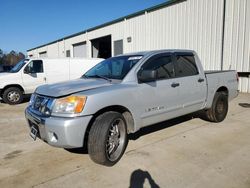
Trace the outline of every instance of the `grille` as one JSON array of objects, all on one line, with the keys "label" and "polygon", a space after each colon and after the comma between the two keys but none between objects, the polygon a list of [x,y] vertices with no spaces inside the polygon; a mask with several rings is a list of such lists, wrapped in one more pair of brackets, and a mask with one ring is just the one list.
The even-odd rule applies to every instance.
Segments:
[{"label": "grille", "polygon": [[37,95],[35,95],[32,102],[31,107],[33,111],[41,113],[42,115],[49,116],[51,114],[52,106],[53,99],[43,96]]}]

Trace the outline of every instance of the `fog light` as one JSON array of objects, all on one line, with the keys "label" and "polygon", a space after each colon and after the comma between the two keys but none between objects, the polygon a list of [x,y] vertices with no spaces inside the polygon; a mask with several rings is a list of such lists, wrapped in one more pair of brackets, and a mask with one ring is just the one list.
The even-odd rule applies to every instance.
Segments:
[{"label": "fog light", "polygon": [[57,135],[53,132],[50,132],[48,133],[50,142],[56,143],[58,140],[58,139]]}]

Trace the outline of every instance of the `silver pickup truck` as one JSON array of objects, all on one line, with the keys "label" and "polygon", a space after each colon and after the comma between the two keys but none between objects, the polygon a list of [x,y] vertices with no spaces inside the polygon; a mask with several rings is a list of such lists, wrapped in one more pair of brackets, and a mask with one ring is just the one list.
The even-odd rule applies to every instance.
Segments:
[{"label": "silver pickup truck", "polygon": [[38,137],[52,146],[66,148],[77,148],[86,145],[91,159],[95,162],[107,166],[111,166],[118,162],[122,156],[126,148],[128,141],[127,134],[137,132],[140,128],[197,111],[201,111],[204,117],[211,122],[219,122],[223,121],[227,114],[228,108],[228,101],[236,97],[238,93],[238,77],[236,71],[214,71],[204,72],[200,61],[196,53],[190,50],[162,50],[158,51],[140,52],[117,56],[103,61],[87,72],[79,79],[71,81],[48,85],[44,85],[37,88],[35,92],[31,97],[30,102],[25,112],[27,121],[30,128],[30,134],[34,140]]}]

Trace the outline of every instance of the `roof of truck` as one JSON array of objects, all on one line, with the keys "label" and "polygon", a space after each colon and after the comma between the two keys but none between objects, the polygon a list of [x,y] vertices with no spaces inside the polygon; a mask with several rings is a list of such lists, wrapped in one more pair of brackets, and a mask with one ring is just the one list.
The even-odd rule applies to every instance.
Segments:
[{"label": "roof of truck", "polygon": [[158,50],[146,51],[136,52],[123,54],[118,56],[128,55],[130,56],[139,55],[137,56],[141,55],[143,56],[156,54],[161,53],[172,53],[176,52],[189,53],[194,53],[194,51],[193,50],[183,49],[161,49],[163,50]]}]

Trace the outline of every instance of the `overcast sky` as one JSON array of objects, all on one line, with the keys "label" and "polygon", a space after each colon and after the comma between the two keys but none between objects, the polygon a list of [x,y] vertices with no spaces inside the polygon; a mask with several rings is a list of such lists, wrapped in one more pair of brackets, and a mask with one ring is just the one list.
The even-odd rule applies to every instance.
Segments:
[{"label": "overcast sky", "polygon": [[106,1],[88,0],[0,0],[0,48],[6,52],[11,50],[20,51],[26,54],[26,50],[52,41],[63,37],[101,24],[135,12],[164,2],[167,0],[104,0]]}]

